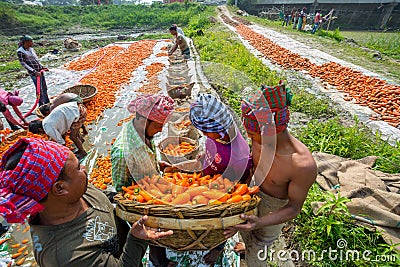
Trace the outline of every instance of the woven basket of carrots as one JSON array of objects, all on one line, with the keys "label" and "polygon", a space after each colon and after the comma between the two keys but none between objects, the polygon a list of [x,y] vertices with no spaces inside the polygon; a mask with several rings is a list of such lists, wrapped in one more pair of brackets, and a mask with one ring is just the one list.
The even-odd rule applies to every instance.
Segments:
[{"label": "woven basket of carrots", "polygon": [[134,222],[144,215],[148,215],[149,218],[145,225],[154,228],[171,229],[175,232],[172,236],[166,237],[153,242],[153,244],[170,248],[177,251],[200,250],[208,250],[217,246],[225,241],[223,232],[226,228],[243,222],[239,214],[256,215],[260,198],[256,195],[258,187],[249,188],[246,184],[235,184],[221,175],[203,176],[199,173],[189,173],[176,172],[172,173],[165,173],[162,177],[157,175],[147,176],[137,182],[137,184],[122,188],[123,192],[117,194],[114,198],[118,204],[116,211],[118,217],[130,222]]},{"label": "woven basket of carrots", "polygon": [[180,136],[169,136],[160,142],[158,146],[159,148],[162,160],[167,161],[173,164],[188,160],[194,159],[198,153],[199,149],[199,145],[198,141],[186,137]]},{"label": "woven basket of carrots", "polygon": [[166,85],[168,95],[172,98],[175,99],[183,99],[191,96],[191,93],[195,83],[186,84],[176,85],[170,85],[168,82]]}]

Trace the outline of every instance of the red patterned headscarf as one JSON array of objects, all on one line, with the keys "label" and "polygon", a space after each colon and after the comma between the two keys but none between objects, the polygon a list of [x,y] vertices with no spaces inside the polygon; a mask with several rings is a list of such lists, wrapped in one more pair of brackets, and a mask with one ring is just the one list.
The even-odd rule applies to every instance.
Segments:
[{"label": "red patterned headscarf", "polygon": [[[6,151],[1,160],[0,167],[0,215],[4,217],[9,223],[21,223],[29,215],[35,214],[45,209],[39,202],[47,196],[53,184],[58,179],[68,157],[69,149],[56,143],[35,138],[22,138]],[[19,151],[24,151],[22,156],[18,164],[13,170],[5,170],[6,163],[11,155]]]},{"label": "red patterned headscarf", "polygon": [[271,136],[279,133],[286,129],[289,119],[290,112],[287,106],[290,105],[292,95],[289,89],[285,88],[283,81],[280,81],[279,85],[275,86],[262,86],[261,89],[247,100],[242,100],[242,120],[245,127],[250,131]]},{"label": "red patterned headscarf", "polygon": [[134,113],[136,112],[150,120],[163,124],[167,121],[171,114],[174,109],[174,100],[170,97],[165,95],[157,94],[152,95],[148,94],[144,94],[139,96],[129,104],[127,108],[129,112]]}]

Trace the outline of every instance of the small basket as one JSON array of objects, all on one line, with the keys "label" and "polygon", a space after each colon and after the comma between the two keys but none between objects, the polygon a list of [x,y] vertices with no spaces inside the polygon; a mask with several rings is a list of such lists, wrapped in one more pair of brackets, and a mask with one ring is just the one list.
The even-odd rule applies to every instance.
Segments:
[{"label": "small basket", "polygon": [[240,214],[257,215],[257,207],[260,201],[259,197],[255,195],[248,201],[244,201],[237,203],[225,203],[218,205],[206,205],[202,204],[196,205],[157,205],[141,203],[129,200],[125,200],[121,194],[117,194],[114,198],[117,203],[116,214],[122,219],[133,223],[137,221],[144,215],[148,215],[148,219],[145,225],[154,228],[171,229],[174,233],[170,236],[158,239],[157,241],[150,241],[155,245],[169,248],[176,251],[203,250],[209,250],[221,244],[226,240],[223,234],[224,229],[245,222],[240,218]]},{"label": "small basket", "polygon": [[[190,160],[195,158],[199,150],[199,144],[197,140],[194,140],[186,137],[178,136],[171,136],[166,138],[159,143],[158,147],[160,151],[161,157],[162,160],[167,161],[172,164],[176,164],[185,161]],[[176,145],[181,143],[182,142],[186,142],[191,144],[195,146],[195,148],[191,151],[181,156],[175,156],[167,154],[163,152],[166,147],[170,144],[172,144]]]},{"label": "small basket", "polygon": [[167,91],[168,94],[171,98],[176,99],[183,99],[191,96],[191,93],[195,83],[192,83],[190,84],[174,85],[174,86],[167,84],[166,83]]},{"label": "small basket", "polygon": [[76,85],[66,89],[61,93],[72,93],[76,94],[81,97],[84,103],[91,101],[96,95],[98,91],[97,92],[97,88],[91,85]]}]

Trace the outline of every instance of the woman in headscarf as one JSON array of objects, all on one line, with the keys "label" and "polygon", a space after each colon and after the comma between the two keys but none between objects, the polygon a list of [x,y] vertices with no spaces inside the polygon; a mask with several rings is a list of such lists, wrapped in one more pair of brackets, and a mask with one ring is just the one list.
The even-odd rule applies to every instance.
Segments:
[{"label": "woman in headscarf", "polygon": [[[23,98],[19,97],[19,93],[18,91],[12,92],[6,91],[2,89],[0,89],[0,112],[2,112],[5,118],[9,124],[11,129],[16,130],[21,129],[18,127],[21,127],[25,129],[29,126],[26,120],[21,112],[18,107],[19,106],[23,103]],[[11,106],[18,117],[19,117],[21,121],[16,120],[11,113],[7,108],[7,106]]]}]

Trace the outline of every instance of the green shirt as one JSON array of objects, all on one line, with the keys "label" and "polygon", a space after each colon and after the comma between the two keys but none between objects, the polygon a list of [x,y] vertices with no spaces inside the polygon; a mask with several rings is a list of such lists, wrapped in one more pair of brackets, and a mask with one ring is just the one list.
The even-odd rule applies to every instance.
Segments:
[{"label": "green shirt", "polygon": [[73,220],[59,225],[51,226],[45,226],[38,223],[37,217],[32,219],[31,224],[31,233],[33,244],[35,258],[39,266],[44,267],[83,267],[88,266],[123,267],[142,266],[141,261],[147,248],[147,242],[136,238],[128,234],[129,228],[126,223],[115,216],[113,205],[101,191],[89,185],[87,190],[83,197],[89,205],[88,210]]},{"label": "green shirt", "polygon": [[146,145],[136,130],[133,125],[133,121],[132,121],[125,124],[122,130],[116,139],[112,147],[111,153],[112,171],[112,180],[117,192],[122,191],[121,186],[130,186],[134,180],[138,181],[147,175],[159,174],[159,170],[156,158],[154,141],[150,140],[151,148]]}]

